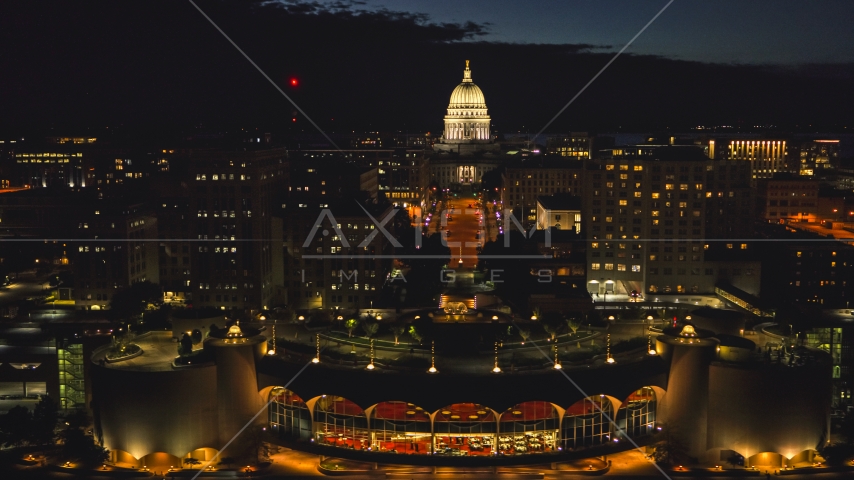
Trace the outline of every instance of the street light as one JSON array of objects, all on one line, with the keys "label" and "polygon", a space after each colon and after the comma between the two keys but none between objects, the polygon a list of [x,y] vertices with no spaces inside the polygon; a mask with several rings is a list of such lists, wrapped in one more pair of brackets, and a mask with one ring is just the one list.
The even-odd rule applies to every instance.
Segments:
[{"label": "street light", "polygon": [[616,363],[615,359],[611,356],[610,351],[610,343],[611,345],[610,338],[610,333],[608,333],[606,339],[607,337],[606,363],[611,364],[612,364]]},{"label": "street light", "polygon": [[428,373],[433,374],[439,373],[435,366],[435,341],[431,341],[431,366],[428,370]]},{"label": "street light", "polygon": [[502,371],[498,365],[498,342],[495,342],[494,346],[494,350],[495,354],[494,367],[492,370],[493,373],[501,373],[501,370]]},{"label": "street light", "polygon": [[311,361],[311,363],[316,364],[320,363],[320,356],[319,358],[320,350],[319,334],[320,333],[316,334],[316,355]]},{"label": "street light", "polygon": [[374,340],[375,339],[371,338],[370,343],[370,362],[367,366],[366,369],[370,371],[375,369],[374,363]]}]

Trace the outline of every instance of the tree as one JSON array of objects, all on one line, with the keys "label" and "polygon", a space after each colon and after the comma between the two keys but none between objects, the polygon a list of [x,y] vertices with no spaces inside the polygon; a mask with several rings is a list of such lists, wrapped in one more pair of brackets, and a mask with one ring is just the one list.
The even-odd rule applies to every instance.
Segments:
[{"label": "tree", "polygon": [[[530,329],[527,329],[520,327],[515,328],[516,332],[521,338],[523,344],[530,337],[531,331]],[[507,335],[512,337],[514,328],[513,326],[509,326],[507,330]]]},{"label": "tree", "polygon": [[573,316],[570,316],[565,319],[568,328],[572,331],[573,335],[577,334],[577,332],[581,325],[581,321]]},{"label": "tree", "polygon": [[189,356],[192,352],[193,342],[192,338],[188,333],[184,333],[179,342],[178,352],[180,356]]},{"label": "tree", "polygon": [[423,337],[417,330],[414,325],[410,325],[408,331],[408,333],[416,342],[421,343]]},{"label": "tree", "polygon": [[501,190],[499,190],[503,185],[503,181],[502,176],[505,169],[503,166],[488,171],[481,176],[481,186],[489,198],[494,198],[498,196],[497,192]]},{"label": "tree", "polygon": [[57,436],[55,431],[59,419],[58,406],[54,400],[48,396],[42,396],[39,402],[35,407],[33,412],[32,419],[31,435],[32,443],[39,445],[50,445],[55,443]]},{"label": "tree", "polygon": [[15,406],[9,410],[6,414],[0,417],[0,434],[2,434],[2,441],[4,446],[9,447],[18,447],[24,445],[30,438],[30,427],[32,423],[32,414],[26,407],[20,406]]},{"label": "tree", "polygon": [[65,416],[66,428],[59,434],[62,441],[62,450],[61,455],[64,459],[76,461],[87,467],[91,467],[101,464],[109,458],[109,451],[96,443],[93,437],[85,433],[85,429],[90,425],[90,420],[84,411],[77,411]]},{"label": "tree", "polygon": [[320,309],[312,311],[308,318],[306,319],[306,323],[310,323],[316,326],[319,325],[327,325],[331,324],[331,315],[328,311]]},{"label": "tree", "polygon": [[[543,328],[550,337],[552,341],[555,341],[557,336],[564,325],[563,319],[560,314],[553,312],[549,312],[541,318],[541,321]],[[539,309],[535,309],[536,312]]]},{"label": "tree", "polygon": [[401,323],[397,323],[391,326],[391,331],[394,337],[395,341],[395,345],[399,345],[399,338],[406,330],[406,325]]},{"label": "tree", "polygon": [[348,337],[352,337],[353,332],[358,326],[359,325],[359,321],[355,318],[349,318],[351,319],[347,319],[344,323],[345,328],[348,330]]},{"label": "tree", "polygon": [[661,428],[655,436],[653,445],[655,449],[653,453],[653,458],[656,463],[663,465],[671,465],[679,463],[688,463],[685,461],[690,459],[686,445],[679,440],[678,433],[675,428],[663,423]]},{"label": "tree", "polygon": [[194,466],[199,465],[203,462],[195,458],[184,458],[182,462],[186,465],[190,465],[191,469]]},{"label": "tree", "polygon": [[839,433],[845,443],[850,445],[854,445],[854,412],[848,411],[845,416],[844,416],[840,425]]},{"label": "tree", "polygon": [[276,322],[290,323],[294,323],[296,320],[296,312],[292,309],[288,307],[278,307],[273,310],[274,314],[273,317]]},{"label": "tree", "polygon": [[365,333],[367,338],[371,338],[372,336],[376,334],[379,328],[379,324],[374,321],[365,321],[367,322],[362,322],[361,327]]},{"label": "tree", "polygon": [[123,288],[113,295],[110,304],[110,316],[116,320],[137,318],[147,307],[148,303],[155,303],[162,300],[163,296],[161,286],[147,281],[135,283],[128,287]]},{"label": "tree", "polygon": [[825,444],[819,451],[820,455],[826,460],[829,465],[845,465],[850,458],[854,457],[854,444],[841,443],[837,442],[829,445]]},{"label": "tree", "polygon": [[232,457],[221,457],[220,460],[219,464],[222,465],[230,466],[235,464],[236,463],[236,459]]}]

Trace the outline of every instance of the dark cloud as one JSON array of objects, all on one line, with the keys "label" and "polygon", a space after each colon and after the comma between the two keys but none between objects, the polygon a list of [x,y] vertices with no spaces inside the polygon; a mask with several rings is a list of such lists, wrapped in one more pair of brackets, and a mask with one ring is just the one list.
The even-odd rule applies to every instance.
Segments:
[{"label": "dark cloud", "polygon": [[[613,56],[611,46],[579,44],[565,45],[512,44],[489,41],[489,25],[435,23],[422,14],[387,10],[366,11],[358,1],[337,3],[206,0],[197,4],[313,118],[328,130],[395,129],[410,131],[439,130],[451,90],[461,79],[464,59],[471,59],[475,82],[483,88],[495,125],[503,131],[538,130]],[[136,125],[160,128],[198,123],[225,125],[285,125],[289,128],[310,128],[302,118],[292,125],[292,108],[187,1],[111,2],[6,2],[0,4],[0,71],[5,72],[0,103],[3,126]],[[854,101],[850,87],[853,65],[810,65],[791,68],[709,64],[625,53],[566,112],[551,129],[680,127],[699,124],[850,125]],[[287,86],[291,77],[300,79],[297,89]]]}]

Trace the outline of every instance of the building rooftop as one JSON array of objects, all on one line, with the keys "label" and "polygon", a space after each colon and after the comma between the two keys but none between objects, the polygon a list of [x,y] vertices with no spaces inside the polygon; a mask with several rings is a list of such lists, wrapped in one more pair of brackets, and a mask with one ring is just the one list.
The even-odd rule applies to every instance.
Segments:
[{"label": "building rooftop", "polygon": [[543,168],[548,169],[581,169],[584,163],[582,162],[557,155],[539,155],[535,156],[515,159],[507,165],[507,169],[539,169]]},{"label": "building rooftop", "polygon": [[581,197],[567,194],[555,194],[553,195],[537,197],[537,202],[546,209],[551,210],[580,210],[582,202]]},{"label": "building rooftop", "polygon": [[[143,371],[165,371],[172,370],[172,362],[178,355],[178,343],[173,340],[171,330],[162,332],[150,332],[136,337],[133,343],[139,346],[142,350],[142,354],[130,359],[104,364],[108,368],[120,370]],[[92,357],[92,361],[98,363],[105,359],[109,348],[109,344],[94,351]]]}]

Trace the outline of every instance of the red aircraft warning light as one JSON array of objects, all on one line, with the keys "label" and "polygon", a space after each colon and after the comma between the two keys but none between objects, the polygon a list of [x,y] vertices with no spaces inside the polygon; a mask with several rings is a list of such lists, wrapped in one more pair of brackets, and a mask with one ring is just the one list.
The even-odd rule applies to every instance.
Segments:
[{"label": "red aircraft warning light", "polygon": [[298,84],[298,80],[296,78],[292,78],[290,81],[291,86],[297,86]]}]

